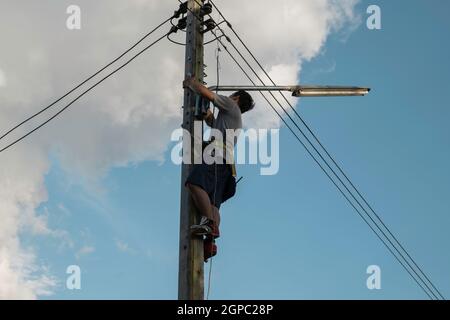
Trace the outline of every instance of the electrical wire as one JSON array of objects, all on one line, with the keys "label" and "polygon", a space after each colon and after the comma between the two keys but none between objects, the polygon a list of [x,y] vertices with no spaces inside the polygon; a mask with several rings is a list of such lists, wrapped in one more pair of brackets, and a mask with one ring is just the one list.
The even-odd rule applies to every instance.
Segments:
[{"label": "electrical wire", "polygon": [[[355,185],[334,158],[325,147],[317,136],[303,118],[292,105],[283,92],[279,91],[280,94],[290,107],[314,139],[319,145],[336,167],[357,194],[363,201],[373,214],[386,230],[387,232],[394,240],[415,266],[439,295],[443,299],[445,300],[445,298],[428,277],[421,268],[410,255],[403,245],[395,236],[387,225],[383,221],[377,212],[373,208]],[[229,22],[227,20],[227,25],[232,31],[237,38],[273,85],[277,85],[276,84],[261,64]],[[216,9],[223,18],[222,14],[212,1],[211,2]]]},{"label": "electrical wire", "polygon": [[[403,255],[403,253],[398,250],[397,246],[393,244],[391,240],[375,221],[372,217],[367,211],[361,204],[347,186],[331,167],[314,145],[311,142],[301,129],[299,129],[304,137],[322,159],[330,170],[332,171],[335,176],[344,187],[351,196],[353,198],[366,214],[366,215],[377,227],[377,228],[383,235],[386,239],[392,246],[395,250],[401,256],[412,271],[425,285],[432,293],[435,298],[438,298],[432,290],[428,285],[411,265],[407,259]],[[385,241],[383,241],[380,235],[372,228],[371,228],[376,234],[380,240],[384,243],[387,248],[389,248]],[[415,280],[415,278],[409,271],[405,265],[402,262],[401,264],[408,272]],[[292,119],[289,115],[288,116],[294,124],[298,129],[298,126]],[[397,256],[394,253],[394,257],[400,262]],[[369,225],[368,221],[364,218],[363,220]],[[288,114],[286,110],[282,108],[285,113]],[[277,102],[279,104],[278,100],[276,98]],[[348,202],[350,200],[347,198]],[[361,212],[357,211],[359,214]],[[415,266],[417,264],[414,262]],[[429,278],[425,276],[427,279]],[[410,256],[409,254],[406,255]],[[431,286],[435,287],[434,285]]]},{"label": "electrical wire", "polygon": [[0,153],[5,151],[30,135],[41,128],[54,119],[67,109],[74,103],[94,88],[107,79],[126,66],[143,53],[149,49],[160,41],[166,37],[166,35],[172,33],[172,30],[163,35],[140,51],[132,57],[119,67],[114,70],[90,87],[84,91],[74,99],[58,112],[35,128],[1,149],[0,148]]},{"label": "electrical wire", "polygon": [[82,86],[99,74],[119,60],[141,43],[152,34],[172,19],[173,19],[173,15],[172,17],[167,19],[161,23],[141,38],[129,48],[116,58],[110,62],[90,76],[77,85],[72,89],[56,100],[49,105],[40,110],[13,127],[4,134],[0,136],[0,140],[4,139],[4,138],[23,125],[44,112],[63,99]]},{"label": "electrical wire", "polygon": [[184,43],[179,42],[172,39],[171,40],[169,33],[166,37],[168,40],[174,44],[181,46],[186,46],[186,44]]},{"label": "electrical wire", "polygon": [[[363,220],[376,235],[389,251],[396,259],[414,280],[419,286],[427,295],[430,299],[434,299],[423,286],[409,270],[404,263],[399,260],[397,256],[374,228],[354,204],[348,197],[326,170],[320,163],[300,138],[288,124],[287,122],[276,109],[273,105],[261,91],[260,93],[266,101],[276,113],[286,126],[301,144],[316,163],[342,195],[348,202]],[[246,75],[253,85],[257,85],[256,84],[241,65],[239,63],[232,55],[226,47],[223,48],[227,51],[235,62],[239,67]]]},{"label": "electrical wire", "polygon": [[[298,128],[311,145],[339,180],[359,205],[366,213],[366,214],[395,249],[402,257],[417,276],[433,294],[437,299],[437,297],[424,280],[416,272],[403,255],[391,241],[384,232],[368,213],[365,209],[354,196],[353,194],[329,165],[320,153],[311,142],[304,134],[300,128]],[[338,187],[343,194],[362,218],[385,245],[398,261],[412,277],[417,282],[417,280],[409,271],[403,263],[399,261],[398,257],[393,252],[387,244],[373,228],[366,219],[364,219],[360,212],[345,195],[342,190]],[[388,231],[388,232],[400,246],[414,264],[420,271],[432,286],[439,294],[443,298],[442,294],[438,291],[434,285],[425,274],[404,248],[393,235],[391,231],[386,226],[379,216],[374,212],[378,219]],[[323,145],[309,127],[304,120],[303,120],[283,94],[282,95],[283,97],[301,120],[303,124],[307,127],[310,132],[319,143],[323,150],[325,149]],[[251,55],[257,62],[266,75],[272,82],[275,85],[273,81],[242,40],[235,31],[236,30],[232,29],[235,34]],[[239,53],[241,57],[258,77],[263,84],[265,83],[260,79],[258,75],[234,45],[225,34],[221,28],[219,27],[222,33],[233,46],[235,50]],[[230,28],[232,28],[231,24],[226,19],[212,1],[210,1]],[[342,169],[337,165],[336,161],[332,159],[333,162],[339,169],[350,183],[354,189],[356,189]],[[367,202],[361,195],[359,191],[356,190],[358,194],[370,208],[373,211],[372,207]],[[417,283],[430,298],[431,297],[421,284]],[[324,150],[330,158],[332,158],[328,151]],[[291,121],[296,122],[288,115]],[[287,115],[288,114],[281,105],[280,105]],[[333,182],[337,188],[337,186],[334,181],[329,177]],[[273,98],[279,103],[278,100],[274,97]],[[322,170],[325,172],[322,166]]]},{"label": "electrical wire", "polygon": [[[396,259],[431,300],[433,298],[423,286],[393,251],[379,234],[356,207],[353,203],[331,177],[311,152],[287,124],[283,117],[279,113],[268,100],[264,94],[260,92],[264,98],[281,119],[307,151],[336,187],[370,228],[377,236]],[[353,198],[389,242],[420,280],[432,294],[434,298],[439,299],[433,291],[423,279],[410,264],[404,256],[386,235],[377,222],[374,221],[372,217],[361,204],[354,195],[342,181],[317,149],[282,106],[278,100],[272,95],[272,96],[309,143],[314,149]],[[264,81],[261,80],[258,75],[223,31],[220,27],[218,27],[221,32],[232,45],[241,57],[255,74],[264,85]],[[226,51],[254,85],[255,83],[225,46],[219,39],[219,41]],[[401,249],[406,252],[408,256],[436,291],[443,297],[429,279],[417,265],[417,264],[400,244]],[[210,1],[225,21],[227,21],[227,25],[232,28],[231,24],[226,19],[214,3]],[[200,20],[192,10],[189,10],[196,18]],[[375,214],[380,221],[382,219],[375,213]],[[294,107],[287,101],[292,109]],[[310,132],[314,135],[308,126]],[[387,228],[383,222],[381,221],[383,225]],[[397,243],[399,241],[394,237]],[[322,144],[320,143],[322,148],[324,148]],[[218,36],[213,32],[216,37]],[[284,95],[282,96],[287,100]],[[234,33],[238,34],[233,30]],[[391,235],[392,233],[388,230]],[[197,0],[195,1],[199,4]]]},{"label": "electrical wire", "polygon": [[[182,43],[174,40],[169,37],[171,36],[167,36],[167,39],[174,44],[181,46],[186,46],[186,43]],[[208,41],[204,43],[205,46],[214,42],[218,39],[215,38],[213,39]],[[224,37],[222,36],[224,35],[220,36],[218,37],[220,38]]]},{"label": "electrical wire", "polygon": [[[220,84],[220,52],[221,52],[218,39],[216,36],[217,45],[216,52],[216,95],[218,92],[218,88]],[[210,291],[211,287],[212,269],[213,265],[213,257],[211,257],[211,261],[209,271],[208,280],[208,284],[206,300],[209,300]],[[217,180],[217,166],[218,165],[214,164],[215,168],[215,182],[214,187],[213,202],[215,203],[216,196]],[[214,104],[212,113],[213,115],[212,127],[214,127],[215,115],[215,110],[216,106]],[[212,252],[214,244],[215,243],[212,243],[211,248],[211,252]]]},{"label": "electrical wire", "polygon": [[[347,191],[362,209],[373,223],[377,226],[378,229],[388,241],[395,249],[417,276],[420,277],[416,271],[406,259],[403,255],[393,243],[390,238],[386,235],[385,231],[380,228],[378,224],[374,220],[361,203],[349,189],[336,172],[324,158],[322,154],[321,154],[299,126],[298,125],[275,97],[273,93],[269,92],[270,95],[276,100],[279,105],[289,118],[294,124],[303,136],[316,152],[322,160],[332,172]],[[241,57],[246,63],[263,85],[266,85],[262,80],[257,73],[246,60],[233,43],[229,41]],[[427,283],[421,279],[428,288],[429,288]],[[432,291],[431,289],[428,290]]]},{"label": "electrical wire", "polygon": [[[217,38],[214,38],[214,39],[207,41],[209,42],[204,43],[204,45],[207,45],[216,41],[217,41]],[[222,38],[224,36],[219,36],[219,38]]]}]

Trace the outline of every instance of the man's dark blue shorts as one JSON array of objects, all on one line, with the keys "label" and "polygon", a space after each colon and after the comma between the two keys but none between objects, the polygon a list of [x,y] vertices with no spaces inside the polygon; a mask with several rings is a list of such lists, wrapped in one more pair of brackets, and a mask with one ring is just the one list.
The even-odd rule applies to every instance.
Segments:
[{"label": "man's dark blue shorts", "polygon": [[214,164],[210,165],[204,164],[194,165],[193,169],[186,181],[185,184],[189,183],[190,184],[195,185],[203,189],[208,195],[212,204],[219,208],[222,203],[234,196],[236,189],[236,182],[235,178],[232,174],[231,166],[227,164]]}]

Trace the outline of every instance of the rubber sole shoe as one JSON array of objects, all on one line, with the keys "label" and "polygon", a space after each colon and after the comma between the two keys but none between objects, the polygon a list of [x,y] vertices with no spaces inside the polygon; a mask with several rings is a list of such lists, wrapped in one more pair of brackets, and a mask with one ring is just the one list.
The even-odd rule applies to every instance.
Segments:
[{"label": "rubber sole shoe", "polygon": [[199,236],[204,236],[208,235],[212,233],[211,223],[209,219],[203,216],[201,219],[199,224],[193,225],[190,227],[191,233],[192,235]]},{"label": "rubber sole shoe", "polygon": [[190,228],[191,232],[192,235],[197,236],[202,236],[211,237],[215,239],[219,238],[220,236],[220,232],[218,226],[212,221],[204,217],[201,218],[200,224],[196,225],[192,225]]},{"label": "rubber sole shoe", "polygon": [[207,236],[212,234],[212,229],[210,226],[206,225],[198,224],[200,225],[192,225],[190,228],[191,234],[195,236]]}]

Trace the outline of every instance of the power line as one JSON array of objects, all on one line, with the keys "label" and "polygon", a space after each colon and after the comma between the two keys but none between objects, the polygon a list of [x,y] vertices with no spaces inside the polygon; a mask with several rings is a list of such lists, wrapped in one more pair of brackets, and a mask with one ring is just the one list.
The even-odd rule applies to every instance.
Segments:
[{"label": "power line", "polygon": [[[427,295],[430,299],[434,299],[423,286],[415,277],[404,264],[403,262],[399,260],[397,256],[388,245],[385,241],[378,233],[369,222],[356,207],[353,203],[344,192],[337,184],[336,182],[325,169],[300,138],[276,109],[273,105],[263,93],[264,92],[259,91],[266,101],[271,107],[291,132],[305,149],[312,158],[343,196],[355,210],[363,220],[369,227],[377,236],[380,240],[403,267],[406,270],[419,286]],[[244,73],[254,86],[256,84],[235,58],[229,51],[225,45],[221,41],[221,44],[234,61]]]},{"label": "power line", "polygon": [[[219,42],[217,39],[216,60],[216,87],[218,88],[220,84],[220,49]],[[210,293],[211,287],[212,269],[213,267],[213,256],[212,256],[209,270],[208,279],[208,285],[207,289],[206,300],[209,300]],[[218,165],[214,164],[215,170],[215,176],[213,202],[215,203],[216,196],[217,180],[217,166]],[[213,107],[212,116],[213,118],[211,127],[214,127],[215,115],[215,104]],[[213,250],[213,246],[214,244],[212,241],[211,247],[211,251]],[[216,93],[217,95],[217,91],[216,89]]]},{"label": "power line", "polygon": [[[411,269],[424,284],[430,292],[432,292],[433,296],[438,299],[438,298],[423,279],[417,273],[411,266],[394,244],[390,240],[376,222],[372,218],[365,209],[359,202],[353,194],[342,181],[336,173],[330,166],[328,163],[307,137],[301,129],[283,107],[273,94],[271,94],[286,114],[307,140],[341,183],[364,211],[366,214],[377,227],[377,228],[386,238],[389,242],[405,261]],[[410,271],[399,259],[398,257],[381,237],[373,228],[367,220],[363,216],[360,211],[359,211],[336,183],[304,144],[288,125],[288,127],[291,131],[319,166],[333,183],[366,223],[393,255],[396,259],[405,269],[411,276],[414,280],[431,299],[433,299],[418,281],[414,275]],[[229,38],[219,26],[219,29],[225,37],[231,44],[245,62],[262,83],[264,83],[255,71],[242,55],[238,49],[234,45]],[[219,41],[224,48],[250,80],[255,85],[254,81],[253,81],[234,57],[226,48],[221,41]],[[286,125],[286,122],[267,99],[264,94],[261,93],[265,99],[283,121]],[[226,19],[222,14],[222,18],[226,20]]]},{"label": "power line", "polygon": [[168,40],[174,44],[181,46],[186,46],[186,44],[184,43],[179,42],[170,38],[170,35],[168,35],[166,36]]},{"label": "power line", "polygon": [[[272,96],[278,103],[283,110],[300,131],[314,149],[346,189],[365,212],[366,214],[377,227],[379,230],[413,271],[437,299],[438,298],[433,291],[409,263],[403,255],[380,227],[373,219],[353,194],[347,187],[321,154],[286,111],[272,93]],[[332,157],[306,123],[296,111],[284,95],[282,94],[283,97],[294,111],[299,118],[320,145],[345,177],[376,216],[377,218],[383,225],[388,232],[394,239],[414,264],[437,292],[444,299],[442,295],[439,291],[424,273],[423,271],[412,258],[387,227],[381,219],[374,211],[340,167]],[[372,230],[385,245],[398,261],[431,299],[431,296],[424,289],[422,285],[418,283],[416,279],[392,251],[388,245],[363,217],[360,211],[356,209],[349,199],[343,194],[350,203]],[[264,72],[271,82],[276,85],[261,65],[229,23],[212,1],[210,1],[231,29]],[[226,38],[257,77],[264,85],[262,80],[236,47],[226,35],[223,30],[219,27],[219,29]],[[326,175],[332,180],[336,187],[338,187],[328,174]],[[322,170],[326,173],[323,167],[321,166]],[[338,186],[339,191],[343,192]],[[307,149],[304,144],[305,149]]]},{"label": "power line", "polygon": [[119,60],[141,43],[152,34],[160,28],[169,21],[175,17],[175,13],[174,16],[164,21],[149,32],[140,39],[129,48],[116,58],[87,78],[77,85],[72,89],[56,100],[49,105],[32,115],[13,127],[4,134],[0,136],[0,140],[4,139],[4,138],[23,125],[44,112],[63,99],[82,86],[99,74]]},{"label": "power line", "polygon": [[[332,172],[334,175],[344,187],[351,196],[357,203],[366,214],[369,218],[377,227],[377,228],[405,261],[414,273],[418,276],[428,289],[432,292],[427,283],[419,276],[414,268],[410,264],[403,255],[398,249],[392,242],[391,240],[386,234],[373,219],[355,196],[349,189],[339,176],[324,158],[322,154],[321,154],[299,126],[298,125],[275,97],[273,93],[269,92],[289,118],[294,124],[303,136],[316,152],[322,160]],[[253,72],[263,85],[265,85],[264,81],[260,78],[256,72],[249,64],[234,44],[229,40],[228,36],[227,39]],[[437,298],[437,295],[432,294]],[[221,30],[222,34],[224,32]]]},{"label": "power line", "polygon": [[[281,105],[279,101],[275,97],[271,92],[271,95],[277,102],[289,118],[300,131],[303,136],[314,149],[327,166],[341,183],[347,191],[363,210],[370,219],[377,227],[377,228],[405,261],[411,269],[419,278],[432,293],[435,298],[437,297],[427,284],[405,258],[403,255],[392,242],[391,240],[373,219],[368,213],[367,211],[356,198],[354,195],[343,182],[341,179],[331,167],[314,145],[313,145],[309,139],[299,127],[289,114]],[[386,243],[376,231],[372,228],[367,220],[362,217],[360,211],[355,208],[352,203],[352,205],[354,208],[363,219],[371,228],[383,243],[396,258],[410,275],[417,281],[413,275],[409,271],[404,264],[399,261],[398,257],[394,254]],[[249,66],[256,75],[259,80],[264,84],[264,83],[253,69]],[[237,48],[230,42],[243,59],[245,60]],[[325,169],[321,166],[320,167],[325,173]],[[338,188],[341,193],[344,192],[339,188]],[[346,196],[345,198],[350,202],[350,201]],[[333,182],[337,188],[337,186],[334,181]],[[422,289],[424,288],[418,283]],[[326,175],[330,178],[328,174]]]},{"label": "power line", "polygon": [[[342,168],[324,146],[322,143],[303,118],[292,105],[283,92],[279,92],[284,99],[312,136],[317,142],[321,148],[331,160],[345,178],[350,185],[357,193],[370,210],[375,216],[378,221],[382,224],[389,234],[399,246],[406,254],[408,258],[412,261],[415,266],[436,291],[442,299],[446,300],[445,299],[441,292],[437,289],[433,283],[424,272],[418,265],[401,243],[395,236],[381,218],[354,184],[349,178]],[[210,1],[219,14],[226,22],[227,26],[231,29],[233,33],[237,38],[260,68],[271,82],[273,85],[277,85],[266,71],[259,61],[251,51],[233,27],[223,15],[219,9],[214,3],[213,1]]]},{"label": "power line", "polygon": [[1,153],[13,146],[27,137],[44,126],[63,112],[83,96],[104,81],[126,66],[143,53],[149,49],[160,41],[165,38],[167,34],[174,32],[172,28],[172,30],[160,37],[156,40],[147,46],[132,57],[119,67],[114,70],[90,87],[84,91],[69,103],[63,108],[51,117],[32,130],[25,134],[8,145],[0,150],[0,154]]},{"label": "power line", "polygon": [[[432,292],[432,291],[426,282],[418,275],[416,271],[409,262],[403,255],[400,251],[397,246],[392,243],[391,239],[387,236],[385,232],[372,217],[362,205],[352,192],[349,189],[339,176],[324,158],[314,145],[289,115],[286,110],[282,106],[282,108],[294,124],[300,131],[304,137],[337,178],[347,191],[358,204],[370,219],[377,227],[378,229],[388,241],[395,249],[408,265],[413,272],[418,276],[428,289]],[[425,278],[438,293],[442,299],[445,299],[439,291],[424,273],[423,271],[412,258],[408,252],[404,248],[377,214],[373,210],[372,208],[367,202],[361,195],[359,191],[355,188],[354,184],[350,181],[348,177],[337,164],[333,158],[332,160],[349,182],[366,204],[374,213],[377,218],[395,241],[418,269]],[[329,156],[331,159],[331,157],[317,138],[306,123],[301,119],[305,126],[307,126],[311,133],[316,139]],[[249,66],[264,86],[264,83],[251,66]],[[298,116],[300,117],[293,107],[284,95],[283,96]],[[245,60],[237,48],[233,44],[231,41],[230,42],[243,59]],[[277,102],[279,105],[279,101],[271,94],[272,96]],[[433,294],[437,299],[438,297],[434,293]],[[246,61],[247,65],[249,63]]]},{"label": "power line", "polygon": [[[181,46],[186,46],[186,43],[184,43],[171,39],[170,36],[167,36],[167,39],[174,44]],[[214,42],[218,39],[215,38],[213,39],[212,39],[208,41],[203,44],[205,46]],[[218,36],[221,38],[224,36]]]}]

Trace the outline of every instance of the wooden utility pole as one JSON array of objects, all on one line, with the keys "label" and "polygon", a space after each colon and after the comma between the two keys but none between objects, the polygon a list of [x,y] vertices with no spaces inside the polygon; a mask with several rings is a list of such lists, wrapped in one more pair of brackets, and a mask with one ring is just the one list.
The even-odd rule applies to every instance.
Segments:
[{"label": "wooden utility pole", "polygon": [[[181,300],[204,300],[204,275],[203,242],[202,238],[198,237],[192,237],[190,234],[190,226],[199,222],[200,217],[184,184],[193,167],[194,149],[194,117],[195,95],[190,89],[186,88],[184,92],[183,121],[182,127],[190,133],[190,137],[183,136],[183,153],[189,152],[191,164],[182,163],[181,182],[180,232],[178,298]],[[185,79],[194,75],[198,81],[203,82],[203,34],[201,33],[200,8],[200,4],[204,0],[188,0],[188,9],[186,36],[185,71]]]}]

